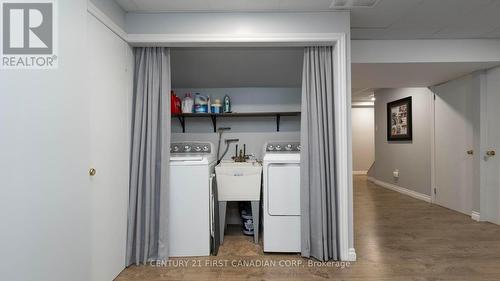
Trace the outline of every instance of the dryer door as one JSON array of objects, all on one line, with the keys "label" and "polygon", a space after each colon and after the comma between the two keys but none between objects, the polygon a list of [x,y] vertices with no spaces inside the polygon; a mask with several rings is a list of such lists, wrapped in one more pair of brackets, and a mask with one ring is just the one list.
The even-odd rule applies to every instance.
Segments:
[{"label": "dryer door", "polygon": [[268,190],[267,188],[268,194],[268,214],[275,216],[296,216],[300,215],[300,164],[295,163],[293,164],[269,164],[268,169]]}]

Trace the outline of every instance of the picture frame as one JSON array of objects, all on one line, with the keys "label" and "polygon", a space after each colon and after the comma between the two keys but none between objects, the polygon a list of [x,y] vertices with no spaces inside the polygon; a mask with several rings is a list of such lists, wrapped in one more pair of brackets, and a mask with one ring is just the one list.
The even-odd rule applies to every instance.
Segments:
[{"label": "picture frame", "polygon": [[387,103],[387,141],[412,141],[413,137],[412,118],[412,96],[405,98],[401,99],[391,102]]}]

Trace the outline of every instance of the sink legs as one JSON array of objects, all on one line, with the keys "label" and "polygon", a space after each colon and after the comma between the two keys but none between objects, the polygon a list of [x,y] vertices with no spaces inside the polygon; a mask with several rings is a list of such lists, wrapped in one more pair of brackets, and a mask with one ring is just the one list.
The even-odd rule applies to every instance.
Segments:
[{"label": "sink legs", "polygon": [[258,243],[259,233],[259,228],[260,208],[260,201],[251,201],[252,216],[254,229],[254,242],[257,243]]},{"label": "sink legs", "polygon": [[227,201],[220,201],[218,202],[219,206],[219,218],[220,236],[220,242],[221,246],[223,244],[224,234],[226,223],[226,217]]},{"label": "sink legs", "polygon": [[[251,201],[252,217],[254,229],[254,242],[258,244],[259,234],[259,229],[260,207],[260,201]],[[227,201],[220,201],[218,202],[219,212],[219,216],[220,238],[220,244],[223,245],[225,227],[226,225],[226,219]]]}]

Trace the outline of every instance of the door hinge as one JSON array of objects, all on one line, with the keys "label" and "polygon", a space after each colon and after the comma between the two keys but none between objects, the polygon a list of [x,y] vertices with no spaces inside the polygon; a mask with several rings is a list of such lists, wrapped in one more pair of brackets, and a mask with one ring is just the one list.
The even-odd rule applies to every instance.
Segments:
[{"label": "door hinge", "polygon": [[435,188],[433,190],[435,196],[437,193],[437,189]]},{"label": "door hinge", "polygon": [[436,96],[435,93],[433,97],[434,99],[435,100],[436,100]]}]

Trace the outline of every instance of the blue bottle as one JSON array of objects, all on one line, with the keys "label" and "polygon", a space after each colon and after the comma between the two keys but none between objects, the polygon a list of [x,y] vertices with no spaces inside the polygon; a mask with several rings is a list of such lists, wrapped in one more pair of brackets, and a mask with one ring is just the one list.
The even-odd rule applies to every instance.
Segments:
[{"label": "blue bottle", "polygon": [[224,98],[223,103],[223,112],[226,113],[231,113],[231,103],[230,99],[228,95],[227,94]]}]

